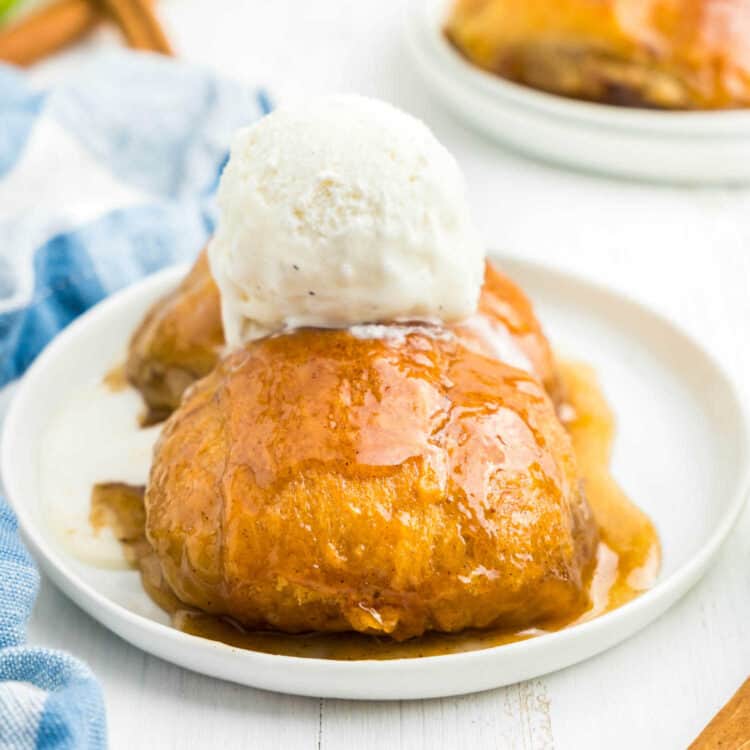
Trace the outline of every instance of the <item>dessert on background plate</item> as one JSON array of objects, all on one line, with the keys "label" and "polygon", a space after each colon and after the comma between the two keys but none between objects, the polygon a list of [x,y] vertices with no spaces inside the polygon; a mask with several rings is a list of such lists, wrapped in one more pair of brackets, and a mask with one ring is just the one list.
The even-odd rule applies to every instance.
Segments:
[{"label": "dessert on background plate", "polygon": [[707,0],[566,0],[556,3],[546,0],[512,3],[505,0],[419,0],[406,16],[406,38],[411,54],[428,87],[464,122],[523,154],[581,170],[640,180],[685,184],[715,184],[744,183],[750,180],[750,111],[749,0],[714,2]]},{"label": "dessert on background plate", "polygon": [[651,522],[620,492],[608,473],[613,420],[592,373],[583,366],[557,364],[526,295],[487,260],[470,217],[462,178],[454,160],[423,124],[383,103],[343,95],[276,112],[236,136],[219,191],[220,220],[215,236],[183,283],[151,309],[131,340],[126,375],[148,404],[151,423],[171,413],[160,432],[146,489],[122,484],[119,476],[95,487],[91,517],[96,526],[111,525],[149,593],[180,629],[260,651],[337,658],[390,658],[454,652],[527,638],[596,616],[648,589],[658,569],[659,544]]},{"label": "dessert on background plate", "polygon": [[584,0],[456,0],[445,26],[446,35],[457,49],[474,65],[507,79],[548,92],[574,98],[617,105],[678,110],[708,110],[750,107],[750,3],[746,0]]}]

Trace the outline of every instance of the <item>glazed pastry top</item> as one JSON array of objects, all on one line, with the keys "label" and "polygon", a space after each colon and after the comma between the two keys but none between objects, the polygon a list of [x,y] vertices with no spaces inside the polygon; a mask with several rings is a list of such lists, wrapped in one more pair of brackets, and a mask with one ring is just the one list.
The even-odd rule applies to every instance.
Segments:
[{"label": "glazed pastry top", "polygon": [[155,455],[146,497],[147,533],[168,582],[181,601],[210,613],[226,615],[247,627],[271,627],[289,632],[358,630],[404,638],[432,630],[453,632],[469,627],[526,626],[582,609],[588,600],[586,576],[595,552],[596,528],[578,480],[571,443],[544,388],[534,377],[464,345],[459,334],[438,326],[378,339],[359,339],[348,331],[302,330],[253,342],[225,358],[210,375],[195,385],[166,424]]}]

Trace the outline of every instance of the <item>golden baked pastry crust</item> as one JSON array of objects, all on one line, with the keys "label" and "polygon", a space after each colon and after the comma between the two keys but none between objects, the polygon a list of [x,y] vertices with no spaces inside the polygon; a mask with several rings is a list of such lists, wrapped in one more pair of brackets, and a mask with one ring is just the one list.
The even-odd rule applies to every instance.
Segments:
[{"label": "golden baked pastry crust", "polygon": [[582,611],[588,599],[586,584],[596,545],[596,528],[579,483],[569,436],[558,420],[551,400],[537,379],[464,345],[459,334],[436,328],[389,339],[359,339],[345,331],[302,330],[253,342],[220,362],[216,369],[187,392],[181,405],[167,422],[157,447],[146,495],[147,534],[168,583],[182,601],[209,613],[228,616],[248,628],[268,627],[289,632],[354,630],[402,639],[431,630],[454,632],[470,627],[525,627]]},{"label": "golden baked pastry crust", "polygon": [[[126,367],[127,378],[142,394],[151,412],[151,421],[163,420],[177,407],[186,388],[213,369],[224,346],[219,293],[211,275],[206,254],[203,250],[188,276],[176,290],[153,305],[131,339]],[[478,310],[491,324],[501,326],[508,331],[554,399],[559,396],[559,381],[549,345],[534,314],[530,301],[513,282],[488,263],[486,267],[485,281]],[[486,342],[474,335],[476,347],[486,349]],[[473,336],[466,330],[462,333],[467,340]]]},{"label": "golden baked pastry crust", "polygon": [[522,0],[457,0],[446,27],[448,38],[473,64],[512,80],[553,93],[587,100],[626,105],[676,109],[715,109],[750,107],[750,0]]},{"label": "golden baked pastry crust", "polygon": [[206,252],[204,250],[189,273],[176,290],[157,301],[151,308],[131,338],[125,370],[127,380],[141,392],[150,412],[150,421],[161,421],[176,408],[185,389],[196,380],[208,374],[214,368],[224,343],[219,292],[211,276]]}]

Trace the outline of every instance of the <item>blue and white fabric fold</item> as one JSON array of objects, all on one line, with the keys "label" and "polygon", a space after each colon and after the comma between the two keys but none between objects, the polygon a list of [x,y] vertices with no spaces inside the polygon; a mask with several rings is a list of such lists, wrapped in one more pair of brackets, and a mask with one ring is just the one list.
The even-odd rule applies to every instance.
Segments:
[{"label": "blue and white fabric fold", "polygon": [[[37,90],[23,73],[0,65],[0,388],[20,376],[50,339],[78,315],[109,294],[169,264],[193,259],[213,229],[215,210],[213,198],[232,132],[269,111],[266,92],[217,78],[205,70],[147,54],[113,52],[95,57],[70,80],[48,90]],[[102,748],[107,744],[102,693],[90,669],[69,655],[25,644],[25,628],[38,588],[39,574],[19,539],[13,514],[0,496],[0,748]]]},{"label": "blue and white fabric fold", "polygon": [[25,645],[25,626],[30,615],[39,585],[39,575],[33,562],[21,542],[14,517],[7,504],[0,500],[0,748],[38,748],[46,750],[50,748],[105,748],[106,740],[104,705],[100,688],[88,667],[73,657],[57,650]]}]

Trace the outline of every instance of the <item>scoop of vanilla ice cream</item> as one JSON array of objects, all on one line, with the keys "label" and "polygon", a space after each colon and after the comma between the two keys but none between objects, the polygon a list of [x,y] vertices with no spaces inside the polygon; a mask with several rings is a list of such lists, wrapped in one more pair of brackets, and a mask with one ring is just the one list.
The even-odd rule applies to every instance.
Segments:
[{"label": "scoop of vanilla ice cream", "polygon": [[219,224],[208,249],[212,272],[220,290],[225,334],[229,347],[282,330],[304,326],[337,328],[377,322],[462,319],[475,311],[483,277],[484,248],[469,215],[464,182],[456,162],[423,123],[385,103],[353,95],[340,95],[277,111],[236,134],[218,192]]}]

